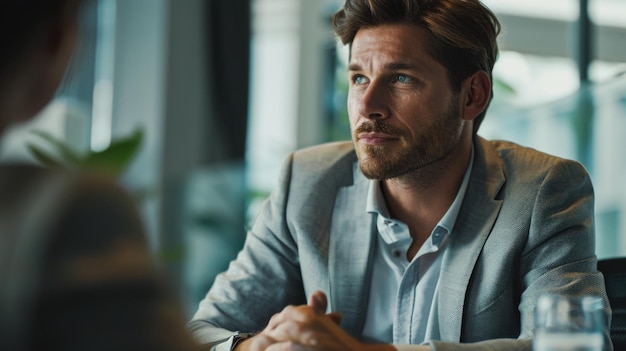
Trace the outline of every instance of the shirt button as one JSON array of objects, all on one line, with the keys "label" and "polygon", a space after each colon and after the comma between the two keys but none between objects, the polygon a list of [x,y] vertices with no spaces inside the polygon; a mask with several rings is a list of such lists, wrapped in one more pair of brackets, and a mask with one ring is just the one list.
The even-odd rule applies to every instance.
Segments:
[{"label": "shirt button", "polygon": [[393,254],[396,258],[400,258],[401,254],[401,251],[397,250],[395,250],[394,249]]}]

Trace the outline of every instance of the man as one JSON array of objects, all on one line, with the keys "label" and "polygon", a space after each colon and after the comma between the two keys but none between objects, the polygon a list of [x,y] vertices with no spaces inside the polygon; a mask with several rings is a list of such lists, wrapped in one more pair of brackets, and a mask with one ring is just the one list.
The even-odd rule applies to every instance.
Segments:
[{"label": "man", "polygon": [[[153,350],[170,351],[197,350],[198,346],[185,328],[183,313],[156,267],[148,248],[142,223],[133,199],[110,179],[98,175],[58,172],[31,165],[8,163],[0,165],[0,350],[24,351],[45,350]],[[0,134],[17,122],[31,119],[50,102],[62,80],[78,44],[81,0],[0,0],[0,78]]]},{"label": "man", "polygon": [[[606,299],[602,275],[596,271],[593,220],[593,190],[587,173],[580,164],[506,142],[489,142],[476,135],[492,95],[491,73],[497,54],[498,20],[478,0],[348,0],[334,18],[334,30],[344,44],[350,44],[348,109],[352,132],[352,143],[333,143],[295,152],[286,161],[279,183],[260,213],[240,254],[225,273],[219,276],[189,326],[200,341],[218,349],[265,350],[530,350],[533,333],[533,308],[542,293],[597,294]],[[254,337],[231,331],[254,332]],[[612,349],[606,333],[605,349]]]}]

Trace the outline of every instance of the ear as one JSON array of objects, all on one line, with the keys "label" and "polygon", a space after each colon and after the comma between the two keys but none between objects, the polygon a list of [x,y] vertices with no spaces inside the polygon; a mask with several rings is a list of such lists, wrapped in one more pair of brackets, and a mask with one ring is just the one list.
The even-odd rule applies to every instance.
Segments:
[{"label": "ear", "polygon": [[463,119],[468,120],[472,120],[485,110],[491,98],[491,93],[492,87],[491,82],[486,72],[479,70],[466,79],[462,87],[462,94],[464,94],[465,99],[463,109]]}]

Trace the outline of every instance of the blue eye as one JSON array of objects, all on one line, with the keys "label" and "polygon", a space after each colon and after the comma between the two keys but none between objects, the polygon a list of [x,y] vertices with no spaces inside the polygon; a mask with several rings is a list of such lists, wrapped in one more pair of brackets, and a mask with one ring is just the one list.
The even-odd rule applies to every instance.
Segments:
[{"label": "blue eye", "polygon": [[412,80],[413,79],[408,76],[403,74],[399,74],[396,76],[396,80],[401,83],[410,83]]},{"label": "blue eye", "polygon": [[366,80],[364,76],[359,75],[355,75],[352,79],[354,83],[354,84],[359,85],[365,83]]}]

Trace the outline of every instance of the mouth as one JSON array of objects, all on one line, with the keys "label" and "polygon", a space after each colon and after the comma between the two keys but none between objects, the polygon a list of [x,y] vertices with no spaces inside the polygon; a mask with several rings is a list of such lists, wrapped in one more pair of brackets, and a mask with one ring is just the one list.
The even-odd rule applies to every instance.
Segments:
[{"label": "mouth", "polygon": [[398,140],[399,138],[388,134],[372,132],[363,132],[357,134],[357,138],[359,142],[370,145],[380,145],[392,142]]}]

